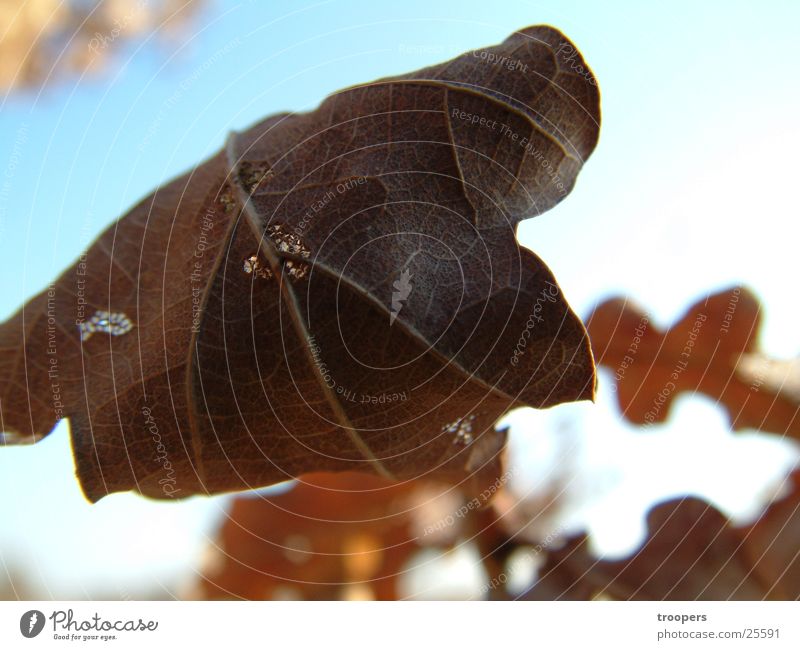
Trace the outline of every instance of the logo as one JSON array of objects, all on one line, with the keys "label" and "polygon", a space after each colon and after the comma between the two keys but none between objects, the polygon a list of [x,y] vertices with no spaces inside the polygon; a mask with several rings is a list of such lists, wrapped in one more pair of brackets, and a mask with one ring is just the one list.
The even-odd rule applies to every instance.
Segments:
[{"label": "logo", "polygon": [[20,622],[20,630],[23,636],[27,638],[33,638],[40,634],[44,627],[45,623],[45,616],[40,610],[30,610],[22,615]]},{"label": "logo", "polygon": [[392,294],[390,321],[390,327],[394,323],[414,286],[410,282],[412,276],[407,268],[401,274],[401,278],[393,283],[394,290]]}]

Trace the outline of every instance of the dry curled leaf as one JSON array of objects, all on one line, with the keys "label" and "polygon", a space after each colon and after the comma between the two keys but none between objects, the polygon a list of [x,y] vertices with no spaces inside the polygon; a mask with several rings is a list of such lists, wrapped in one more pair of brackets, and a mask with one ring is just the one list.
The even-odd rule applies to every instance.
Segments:
[{"label": "dry curled leaf", "polygon": [[590,554],[587,536],[577,537],[558,550],[551,551],[539,574],[539,579],[526,597],[538,600],[569,599],[590,599],[601,595],[620,600],[793,600],[800,599],[800,546],[797,541],[800,530],[800,472],[795,472],[788,480],[791,490],[788,496],[770,505],[758,520],[749,526],[735,527],[714,507],[697,498],[676,499],[655,506],[648,515],[648,535],[642,547],[630,558],[618,561],[598,560]]},{"label": "dry curled leaf", "polygon": [[[221,599],[238,598],[251,600],[293,598],[308,600],[327,599],[361,599],[394,600],[399,598],[398,583],[411,557],[434,538],[426,535],[421,516],[435,519],[448,515],[459,498],[453,491],[417,482],[398,484],[360,473],[323,474],[306,475],[287,492],[272,496],[252,495],[238,497],[233,503],[208,554],[206,565],[192,595],[202,599]],[[457,527],[448,526],[449,542],[455,541]],[[444,543],[439,535],[437,545]]]},{"label": "dry curled leaf", "polygon": [[[3,425],[18,441],[45,436],[61,417],[69,417],[79,479],[90,500],[128,488],[159,498],[261,487],[312,471],[369,470],[390,478],[439,478],[475,490],[498,477],[505,437],[493,424],[509,408],[525,405],[544,407],[593,396],[594,367],[586,333],[545,264],[515,241],[516,222],[550,208],[567,194],[599,134],[599,94],[572,45],[552,27],[532,27],[517,33],[482,56],[470,52],[442,65],[338,92],[307,114],[274,116],[229,139],[225,150],[150,196],[103,234],[80,261],[0,327],[0,395]],[[494,65],[504,57],[520,61],[524,68]]]},{"label": "dry curled leaf", "polygon": [[733,287],[702,299],[690,307],[682,318],[666,331],[659,330],[648,315],[621,298],[607,300],[596,308],[587,323],[597,364],[614,372],[617,398],[624,417],[638,424],[662,422],[666,419],[672,400],[683,391],[702,393],[717,401],[727,410],[734,429],[754,428],[800,438],[800,395],[797,391],[797,365],[771,361],[759,352],[757,344],[761,318],[759,301],[750,291],[742,287]]}]

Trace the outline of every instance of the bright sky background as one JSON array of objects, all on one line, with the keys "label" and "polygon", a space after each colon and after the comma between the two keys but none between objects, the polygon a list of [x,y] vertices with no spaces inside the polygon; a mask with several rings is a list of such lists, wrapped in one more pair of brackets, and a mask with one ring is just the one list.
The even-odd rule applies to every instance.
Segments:
[{"label": "bright sky background", "polygon": [[[0,318],[5,318],[64,269],[97,234],[155,187],[220,148],[228,131],[245,127],[272,112],[313,108],[326,94],[345,86],[415,69],[500,40],[519,27],[543,22],[558,27],[577,44],[600,81],[603,115],[600,143],[570,196],[553,211],[520,226],[520,239],[549,263],[573,307],[584,316],[598,300],[616,293],[630,294],[666,326],[700,295],[736,283],[746,283],[762,299],[766,312],[762,343],[769,355],[797,356],[800,303],[793,296],[797,274],[797,153],[800,149],[800,93],[797,82],[799,5],[795,2],[516,2],[512,1],[296,2],[219,2],[197,21],[192,39],[170,51],[152,44],[118,48],[118,66],[102,79],[69,79],[39,92],[19,93],[0,99],[0,182],[10,181],[10,193],[0,196]],[[670,425],[644,433],[620,422],[604,374],[597,404],[570,405],[545,412],[513,413],[513,448],[531,470],[513,486],[520,495],[543,486],[565,467],[581,469],[568,483],[566,498],[587,503],[570,514],[569,527],[590,526],[598,548],[616,554],[631,548],[643,534],[641,516],[654,499],[688,492],[705,494],[729,513],[743,517],[754,515],[753,495],[763,496],[796,458],[795,447],[776,438],[729,433],[723,412],[707,399],[685,396],[678,400]],[[0,559],[53,597],[134,597],[165,585],[172,590],[196,561],[226,502],[223,497],[162,504],[128,494],[114,495],[91,507],[83,500],[76,482],[65,425],[35,447],[0,449]]]}]

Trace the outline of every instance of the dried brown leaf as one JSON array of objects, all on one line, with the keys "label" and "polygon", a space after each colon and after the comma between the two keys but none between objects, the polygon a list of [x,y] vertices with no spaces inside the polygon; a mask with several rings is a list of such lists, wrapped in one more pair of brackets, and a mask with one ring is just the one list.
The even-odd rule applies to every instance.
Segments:
[{"label": "dried brown leaf", "polygon": [[221,599],[238,598],[252,600],[294,597],[306,600],[362,598],[395,601],[400,595],[398,583],[411,557],[424,546],[423,530],[416,520],[421,512],[452,492],[417,482],[395,484],[378,477],[354,473],[324,474],[306,475],[287,492],[273,496],[253,495],[238,497],[233,503],[210,551],[202,577],[191,594],[200,599]]},{"label": "dried brown leaf", "polygon": [[368,470],[394,478],[434,477],[476,490],[498,476],[505,437],[493,424],[509,408],[524,405],[543,407],[593,396],[594,368],[586,333],[544,263],[515,241],[516,222],[553,206],[568,192],[597,139],[600,99],[593,79],[577,73],[570,43],[553,28],[533,26],[486,52],[523,61],[526,70],[497,66],[471,52],[438,67],[337,92],[312,113],[274,116],[229,139],[226,150],[147,198],[101,236],[81,261],[0,327],[0,405],[3,427],[22,440],[45,436],[61,417],[69,417],[79,479],[90,500],[127,488],[160,498],[261,487],[312,471]]},{"label": "dried brown leaf", "polygon": [[735,527],[714,507],[697,498],[676,499],[655,506],[648,515],[648,536],[642,547],[630,558],[618,561],[597,560],[589,551],[587,536],[573,538],[562,548],[550,552],[537,582],[526,597],[533,599],[588,599],[602,595],[621,600],[795,600],[800,598],[800,474],[796,471],[789,480],[790,494],[769,506],[758,520],[749,526]]}]

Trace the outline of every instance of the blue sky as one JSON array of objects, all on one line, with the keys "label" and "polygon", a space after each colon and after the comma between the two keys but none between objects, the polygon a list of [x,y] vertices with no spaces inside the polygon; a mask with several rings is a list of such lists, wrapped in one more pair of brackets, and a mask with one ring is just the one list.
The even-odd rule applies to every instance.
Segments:
[{"label": "blue sky", "polygon": [[[0,313],[4,319],[68,265],[94,237],[152,189],[220,148],[229,130],[240,129],[275,111],[312,109],[326,94],[345,86],[412,70],[503,39],[518,27],[546,22],[559,28],[576,43],[595,72],[602,92],[603,122],[599,146],[579,178],[574,192],[556,209],[519,227],[520,240],[548,262],[576,311],[585,315],[594,303],[611,294],[625,293],[640,301],[664,326],[702,294],[736,283],[748,284],[765,303],[764,350],[777,357],[797,356],[800,307],[793,295],[797,244],[796,153],[800,148],[797,27],[800,7],[794,2],[448,2],[365,3],[334,0],[320,3],[217,2],[200,16],[188,40],[169,49],[155,41],[118,46],[113,68],[101,78],[70,78],[44,89],[15,93],[0,100],[0,252],[4,261]],[[704,491],[731,512],[748,514],[753,490],[763,489],[794,459],[792,446],[748,435],[731,437],[721,411],[711,402],[691,395],[679,399],[672,425],[646,435],[620,423],[609,395],[602,386],[597,405],[573,405],[543,413],[522,412],[513,416],[515,450],[530,465],[530,477],[550,475],[555,447],[583,461],[569,498],[592,497],[572,518],[575,526],[588,523],[607,550],[621,552],[641,535],[641,514],[649,499],[684,491]],[[222,513],[224,498],[160,505],[132,495],[114,495],[92,507],[83,501],[76,483],[64,427],[31,449],[5,449],[0,456],[0,488],[5,496],[0,526],[0,559],[23,569],[52,596],[135,593],[161,581],[173,585],[202,552],[204,537]],[[566,423],[580,431],[560,443],[540,432]],[[542,484],[531,477],[516,486],[523,493]]]}]

